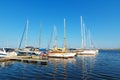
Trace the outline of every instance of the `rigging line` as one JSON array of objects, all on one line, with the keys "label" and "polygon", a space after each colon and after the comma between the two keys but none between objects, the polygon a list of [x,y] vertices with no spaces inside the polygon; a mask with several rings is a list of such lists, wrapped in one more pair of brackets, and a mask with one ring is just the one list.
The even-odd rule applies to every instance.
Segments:
[{"label": "rigging line", "polygon": [[19,50],[20,49],[24,36],[26,28],[26,25],[25,25],[23,33],[21,39],[19,46]]}]

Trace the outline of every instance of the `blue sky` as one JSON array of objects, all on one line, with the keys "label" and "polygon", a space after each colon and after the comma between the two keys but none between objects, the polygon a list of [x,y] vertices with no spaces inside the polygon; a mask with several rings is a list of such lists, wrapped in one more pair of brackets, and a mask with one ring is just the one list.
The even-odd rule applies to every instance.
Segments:
[{"label": "blue sky", "polygon": [[[120,4],[119,6],[120,0],[0,0],[0,47],[6,47],[4,46],[14,47],[18,47],[26,22],[27,18],[29,22],[28,40],[28,44],[34,46],[38,46],[38,40],[40,28],[40,21],[42,24],[42,32],[41,47],[47,47],[51,33],[52,33],[54,24],[55,24],[57,28],[58,41],[58,46],[62,48],[63,42],[63,32],[64,18],[66,18],[67,46],[69,47],[80,48],[81,46],[81,41],[80,22],[80,16],[83,16],[83,19],[85,24],[88,29],[90,29],[92,38],[96,47],[101,48],[116,48],[120,47],[120,21]],[[24,48],[25,42],[25,41],[23,41],[22,45]]]}]

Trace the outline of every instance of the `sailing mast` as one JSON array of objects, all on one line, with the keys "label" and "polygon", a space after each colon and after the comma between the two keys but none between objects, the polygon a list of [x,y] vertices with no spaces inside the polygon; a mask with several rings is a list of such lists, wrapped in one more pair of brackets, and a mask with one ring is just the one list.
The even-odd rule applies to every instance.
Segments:
[{"label": "sailing mast", "polygon": [[88,32],[90,44],[90,48],[93,49],[94,47],[91,37],[90,29]]},{"label": "sailing mast", "polygon": [[86,34],[85,24],[83,23],[82,16],[80,17],[81,21],[81,32],[82,44],[82,49],[85,49],[86,45],[85,41],[86,43],[86,38],[85,34],[86,36],[85,32]]},{"label": "sailing mast", "polygon": [[42,24],[40,22],[40,31],[38,44],[38,48],[42,47],[41,46],[41,38],[42,28]]},{"label": "sailing mast", "polygon": [[84,22],[83,24],[83,49],[87,48],[86,47],[86,30]]},{"label": "sailing mast", "polygon": [[57,30],[55,24],[54,27],[54,43],[53,48],[56,52],[57,48]]},{"label": "sailing mast", "polygon": [[64,17],[64,51],[66,51],[66,21]]},{"label": "sailing mast", "polygon": [[24,29],[20,42],[19,47],[20,50],[21,46],[24,36],[25,32],[26,31],[26,45],[27,43],[27,31],[26,30],[28,30],[28,19]]},{"label": "sailing mast", "polygon": [[28,46],[28,21],[27,19],[26,28],[26,36],[25,43],[25,47]]},{"label": "sailing mast", "polygon": [[80,17],[81,21],[81,32],[82,44],[82,49],[84,49],[84,36],[83,25],[82,16]]},{"label": "sailing mast", "polygon": [[57,30],[55,24],[54,27],[54,47],[57,47]]}]

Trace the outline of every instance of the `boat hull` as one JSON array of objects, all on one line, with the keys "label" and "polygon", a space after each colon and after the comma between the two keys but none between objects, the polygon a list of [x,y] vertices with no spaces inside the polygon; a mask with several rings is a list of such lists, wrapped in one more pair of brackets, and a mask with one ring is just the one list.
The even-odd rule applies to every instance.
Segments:
[{"label": "boat hull", "polygon": [[48,53],[48,57],[61,58],[72,58],[77,54],[75,53]]},{"label": "boat hull", "polygon": [[83,51],[76,53],[79,55],[96,55],[98,52],[98,50],[83,50]]}]

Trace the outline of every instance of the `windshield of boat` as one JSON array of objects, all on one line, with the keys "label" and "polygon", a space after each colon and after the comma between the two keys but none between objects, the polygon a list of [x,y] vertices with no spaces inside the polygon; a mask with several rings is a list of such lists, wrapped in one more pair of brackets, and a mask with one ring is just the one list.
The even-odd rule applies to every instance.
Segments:
[{"label": "windshield of boat", "polygon": [[8,48],[4,48],[6,52],[13,52],[14,50],[15,49]]}]

